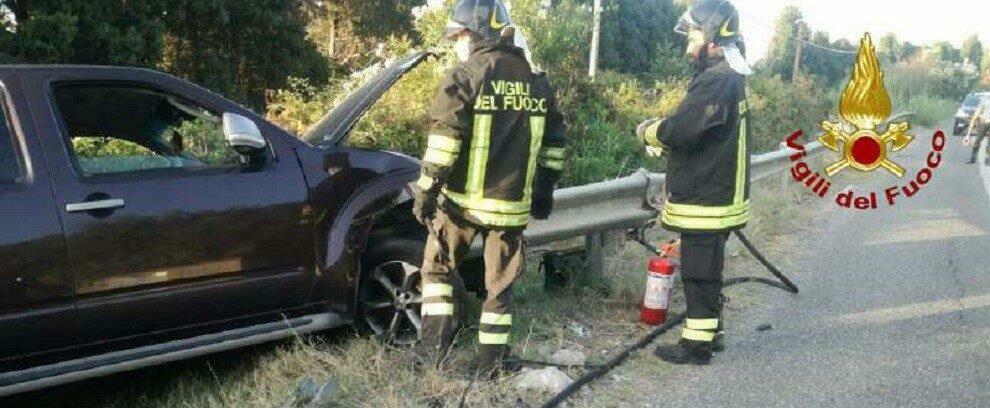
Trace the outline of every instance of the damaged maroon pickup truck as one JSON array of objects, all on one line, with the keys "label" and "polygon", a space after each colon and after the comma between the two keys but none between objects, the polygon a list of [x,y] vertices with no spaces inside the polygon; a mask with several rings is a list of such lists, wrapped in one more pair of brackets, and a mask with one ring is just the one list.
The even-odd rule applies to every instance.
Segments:
[{"label": "damaged maroon pickup truck", "polygon": [[0,66],[3,119],[0,123],[0,310],[0,395],[12,394],[354,323],[395,341],[414,341],[420,330],[418,276],[424,233],[411,217],[408,183],[418,178],[419,161],[403,154],[346,147],[343,143],[359,118],[387,89],[431,54],[418,52],[385,67],[301,138],[282,130],[260,116],[208,90],[166,74],[143,69],[75,66]]}]

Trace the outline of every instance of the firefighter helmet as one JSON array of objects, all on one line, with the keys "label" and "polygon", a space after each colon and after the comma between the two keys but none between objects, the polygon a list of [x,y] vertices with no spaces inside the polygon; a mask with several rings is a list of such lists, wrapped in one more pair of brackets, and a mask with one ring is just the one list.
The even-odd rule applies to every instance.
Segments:
[{"label": "firefighter helmet", "polygon": [[743,42],[739,29],[739,18],[738,13],[734,6],[727,0],[700,0],[687,10],[678,21],[674,31],[686,36],[690,30],[699,30],[703,32],[706,42],[712,41],[719,45],[729,45]]},{"label": "firefighter helmet", "polygon": [[470,31],[488,40],[494,41],[498,39],[504,29],[512,25],[508,10],[500,0],[459,0],[451,11],[451,17],[444,34],[449,38],[464,30]]}]

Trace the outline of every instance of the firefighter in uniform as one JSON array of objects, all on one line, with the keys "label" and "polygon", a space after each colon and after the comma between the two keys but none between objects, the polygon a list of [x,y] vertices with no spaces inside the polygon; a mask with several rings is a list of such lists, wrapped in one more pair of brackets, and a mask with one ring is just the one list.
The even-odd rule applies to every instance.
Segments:
[{"label": "firefighter in uniform", "polygon": [[[973,115],[968,128],[967,133],[963,140],[964,146],[972,146],[971,156],[967,163],[971,164],[976,162],[979,150],[983,141],[990,133],[990,100],[985,99],[981,101]],[[987,156],[984,161],[984,165],[990,165],[990,142],[985,148],[987,152]],[[972,136],[975,132],[976,136]]]},{"label": "firefighter in uniform", "polygon": [[636,134],[646,144],[649,154],[669,154],[667,173],[667,197],[662,210],[661,223],[666,229],[680,232],[682,277],[687,306],[685,323],[680,341],[676,344],[659,346],[654,352],[660,359],[677,364],[709,364],[713,352],[722,349],[721,312],[724,301],[721,292],[725,244],[729,231],[744,227],[749,217],[749,155],[747,150],[748,110],[745,98],[745,75],[752,73],[742,55],[738,15],[733,5],[726,0],[701,0],[688,10],[678,22],[676,31],[688,37],[687,53],[696,69],[686,96],[673,115],[663,119],[650,119],[637,126]]},{"label": "firefighter in uniform", "polygon": [[564,165],[565,151],[562,118],[556,106],[552,89],[542,73],[534,73],[523,49],[514,45],[514,31],[505,7],[499,0],[461,0],[454,6],[447,31],[461,62],[443,80],[429,112],[434,127],[428,139],[420,178],[417,182],[414,216],[430,228],[423,262],[423,338],[419,349],[429,357],[442,359],[452,342],[458,319],[452,299],[452,276],[476,235],[483,235],[486,297],[483,303],[478,336],[481,353],[477,368],[491,372],[505,368],[512,318],[512,286],[523,270],[523,231],[531,216],[544,220],[551,210],[553,187]]}]

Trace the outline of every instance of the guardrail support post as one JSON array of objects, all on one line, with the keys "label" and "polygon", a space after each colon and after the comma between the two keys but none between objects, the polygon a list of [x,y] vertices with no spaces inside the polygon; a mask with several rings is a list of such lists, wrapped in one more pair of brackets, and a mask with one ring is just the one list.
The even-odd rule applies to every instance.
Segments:
[{"label": "guardrail support post", "polygon": [[598,278],[604,278],[604,241],[602,233],[596,233],[594,234],[585,235],[586,259],[586,271],[591,277]]},{"label": "guardrail support post", "polygon": [[780,179],[780,191],[782,199],[787,200],[789,197],[789,182],[790,176],[789,171],[785,170],[786,171],[781,172]]},{"label": "guardrail support post", "polygon": [[[780,173],[780,188],[781,198],[785,200],[789,199],[789,188],[788,190],[790,175],[789,171],[786,169]],[[788,148],[785,142],[781,142],[778,147],[780,150]]]}]

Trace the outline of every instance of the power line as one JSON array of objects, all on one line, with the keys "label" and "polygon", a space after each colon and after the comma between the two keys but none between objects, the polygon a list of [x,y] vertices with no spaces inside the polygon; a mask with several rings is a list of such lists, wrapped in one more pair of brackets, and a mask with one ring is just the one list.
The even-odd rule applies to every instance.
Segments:
[{"label": "power line", "polygon": [[[803,38],[787,35],[786,37],[792,40],[798,41],[808,46],[826,51],[843,54],[848,54],[852,55],[857,54],[857,51],[844,50],[817,44]],[[744,15],[751,20],[762,26],[770,32],[777,35],[775,28],[750,14],[741,10],[738,10],[741,15]]]}]

